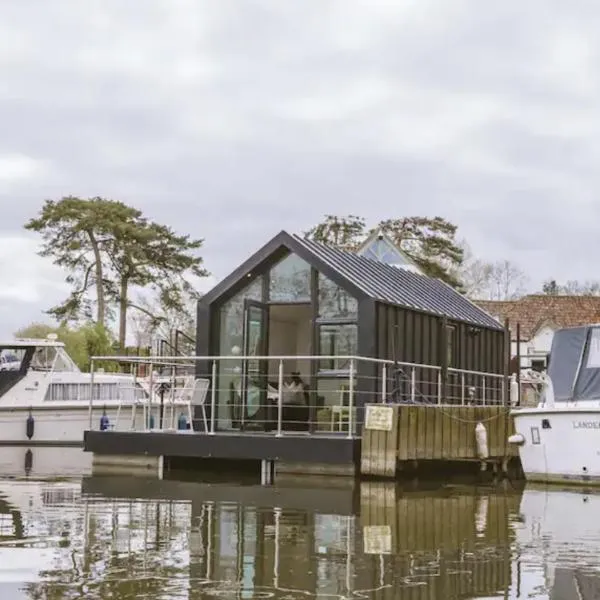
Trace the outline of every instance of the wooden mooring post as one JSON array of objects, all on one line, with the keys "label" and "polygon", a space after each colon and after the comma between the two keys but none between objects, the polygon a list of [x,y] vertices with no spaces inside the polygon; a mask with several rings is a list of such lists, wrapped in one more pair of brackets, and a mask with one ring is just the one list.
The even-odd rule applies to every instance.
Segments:
[{"label": "wooden mooring post", "polygon": [[[494,470],[506,470],[508,459],[517,455],[517,449],[508,444],[508,436],[513,430],[513,424],[508,409],[502,406],[461,406],[435,405],[425,406],[403,405],[367,405],[362,442],[360,471],[362,475],[395,478],[398,468],[406,464],[418,465],[421,461],[481,462],[483,469],[492,463]],[[476,429],[478,423],[484,424],[487,450],[482,452],[482,444],[477,442]]]}]

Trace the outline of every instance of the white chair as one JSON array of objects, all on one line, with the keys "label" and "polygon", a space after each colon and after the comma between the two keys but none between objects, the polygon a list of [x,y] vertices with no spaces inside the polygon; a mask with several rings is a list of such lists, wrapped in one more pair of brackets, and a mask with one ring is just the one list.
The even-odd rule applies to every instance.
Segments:
[{"label": "white chair", "polygon": [[206,378],[197,378],[195,380],[190,404],[188,405],[188,409],[190,424],[190,428],[193,429],[193,417],[192,406],[201,406],[203,421],[205,429],[205,433],[208,433],[208,424],[205,407],[206,398],[210,383],[210,380]]}]

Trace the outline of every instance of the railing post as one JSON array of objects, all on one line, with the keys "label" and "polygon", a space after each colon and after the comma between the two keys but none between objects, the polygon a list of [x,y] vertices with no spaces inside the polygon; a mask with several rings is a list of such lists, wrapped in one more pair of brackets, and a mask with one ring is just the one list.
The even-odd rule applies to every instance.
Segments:
[{"label": "railing post", "polygon": [[90,391],[89,414],[89,430],[93,430],[93,399],[94,383],[94,379],[95,363],[92,357],[90,365]]},{"label": "railing post", "polygon": [[211,404],[210,427],[210,434],[213,435],[215,434],[215,421],[216,401],[217,389],[216,391],[217,373],[217,361],[213,360],[212,366],[211,377]]},{"label": "railing post", "polygon": [[355,370],[355,360],[351,358],[349,368],[349,378],[348,401],[348,412],[349,410],[348,419],[348,438],[351,439],[353,438],[353,420],[354,394],[355,388],[354,384]]},{"label": "railing post", "polygon": [[464,406],[465,404],[465,373],[461,371],[461,405]]},{"label": "railing post", "polygon": [[281,438],[282,434],[282,417],[283,395],[283,389],[284,369],[283,360],[280,360],[278,367],[278,385],[277,418],[277,427],[276,436]]},{"label": "railing post", "polygon": [[[137,414],[138,394],[137,388],[138,374],[138,364],[132,364],[133,374],[134,399],[132,403],[132,410],[131,415],[130,430],[135,430],[135,422]],[[143,403],[143,396],[140,392],[139,398]],[[143,391],[143,388],[140,389]]]},{"label": "railing post", "polygon": [[437,369],[437,404],[440,405],[442,404],[442,373],[441,369]]},{"label": "railing post", "polygon": [[381,387],[381,400],[385,405],[387,398],[387,364],[383,362],[382,366],[381,379],[382,380]]},{"label": "railing post", "polygon": [[416,389],[416,375],[415,368],[414,365],[411,369],[411,388],[410,393],[411,403],[415,403]]},{"label": "railing post", "polygon": [[486,406],[486,377],[484,374],[482,377],[482,402],[483,406]]},{"label": "railing post", "polygon": [[153,394],[154,390],[153,389],[154,382],[153,377],[153,365],[150,361],[149,368],[149,393],[147,407],[145,416],[144,421],[144,431],[150,430],[150,420],[152,408]]}]

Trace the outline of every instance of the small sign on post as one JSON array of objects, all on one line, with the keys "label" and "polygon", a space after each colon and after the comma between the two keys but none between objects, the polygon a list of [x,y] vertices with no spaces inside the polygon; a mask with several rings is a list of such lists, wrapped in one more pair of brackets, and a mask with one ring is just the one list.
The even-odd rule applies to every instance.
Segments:
[{"label": "small sign on post", "polygon": [[365,425],[365,429],[372,430],[387,431],[391,431],[393,426],[393,418],[394,412],[392,406],[387,406],[367,405],[366,410]]}]

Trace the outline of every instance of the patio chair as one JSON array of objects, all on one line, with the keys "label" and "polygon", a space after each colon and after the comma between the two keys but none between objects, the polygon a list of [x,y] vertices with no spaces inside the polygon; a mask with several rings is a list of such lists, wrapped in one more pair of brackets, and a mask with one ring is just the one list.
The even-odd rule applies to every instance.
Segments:
[{"label": "patio chair", "polygon": [[206,398],[210,383],[210,380],[206,378],[197,378],[195,380],[190,404],[188,405],[190,425],[193,430],[193,417],[192,406],[195,407],[200,406],[202,411],[202,416],[204,427],[204,432],[208,434],[208,424],[205,405]]}]

